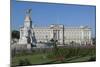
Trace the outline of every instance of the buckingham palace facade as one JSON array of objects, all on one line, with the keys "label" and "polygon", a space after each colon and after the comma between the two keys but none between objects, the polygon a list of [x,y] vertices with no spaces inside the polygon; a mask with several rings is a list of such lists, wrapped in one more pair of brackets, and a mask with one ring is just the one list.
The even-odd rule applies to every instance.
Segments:
[{"label": "buckingham palace facade", "polygon": [[19,44],[31,44],[29,43],[35,44],[41,42],[45,42],[43,43],[48,42],[52,39],[57,40],[60,45],[64,45],[69,44],[70,46],[70,43],[74,42],[74,43],[82,45],[83,44],[87,45],[85,44],[90,44],[92,43],[91,36],[92,38],[91,33],[92,31],[90,30],[92,29],[87,26],[73,27],[68,27],[61,24],[52,24],[46,27],[39,27],[33,26],[32,28],[32,20],[30,14],[26,14],[24,21],[24,25],[20,28],[20,35]]},{"label": "buckingham palace facade", "polygon": [[34,27],[33,30],[35,33],[35,37],[38,43],[39,42],[47,42],[51,40],[52,39],[56,40],[59,42],[57,43],[64,44],[71,44],[69,43],[73,42],[81,44],[91,44],[91,28],[85,27],[86,26],[74,27],[64,27],[64,25],[54,24],[53,24],[48,27],[43,27],[45,28],[41,27]]}]

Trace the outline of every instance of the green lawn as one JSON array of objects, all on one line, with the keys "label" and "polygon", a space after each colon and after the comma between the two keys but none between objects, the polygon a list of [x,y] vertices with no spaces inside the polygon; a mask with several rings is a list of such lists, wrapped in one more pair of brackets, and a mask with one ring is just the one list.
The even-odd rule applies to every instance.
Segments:
[{"label": "green lawn", "polygon": [[49,60],[46,56],[46,54],[38,54],[36,55],[29,55],[23,56],[19,56],[12,58],[12,63],[16,63],[14,64],[18,65],[19,61],[24,59],[28,59],[31,64],[42,64],[50,61],[52,60]]},{"label": "green lawn", "polygon": [[[50,52],[52,51],[48,52],[42,53],[34,53],[30,54],[20,55],[19,56],[15,55],[12,59],[12,65],[18,65],[19,67],[20,64],[24,64],[21,62],[25,62],[27,66],[28,65],[32,65],[43,64],[47,64],[62,63],[66,63],[81,62],[90,61],[95,60],[96,56],[96,52],[95,48],[86,48],[78,49],[74,48],[76,49],[70,48],[62,48],[64,49],[59,49],[60,55],[64,57],[64,59],[62,60],[57,60],[59,59],[59,55],[57,58],[52,56],[55,54],[52,55],[51,56],[50,53],[52,54],[53,52],[54,51]],[[48,55],[50,55],[49,58]]]},{"label": "green lawn", "polygon": [[79,57],[68,61],[66,61],[70,63],[77,62],[85,62],[90,61],[88,60],[92,57],[90,56],[83,56],[85,57]]}]

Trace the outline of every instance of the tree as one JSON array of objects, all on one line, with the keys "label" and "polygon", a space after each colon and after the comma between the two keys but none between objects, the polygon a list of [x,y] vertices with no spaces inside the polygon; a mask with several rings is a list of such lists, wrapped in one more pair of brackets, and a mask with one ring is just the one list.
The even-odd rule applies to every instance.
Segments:
[{"label": "tree", "polygon": [[73,47],[74,45],[74,41],[71,41],[70,43]]},{"label": "tree", "polygon": [[92,38],[92,44],[95,45],[96,45],[96,38]]},{"label": "tree", "polygon": [[54,48],[57,48],[57,42],[59,41],[52,39],[50,40]]},{"label": "tree", "polygon": [[50,40],[54,48],[54,52],[56,56],[58,54],[58,50],[57,43],[59,41],[52,39]]},{"label": "tree", "polygon": [[20,37],[20,32],[16,30],[13,30],[11,33],[11,38],[14,39],[14,38],[19,39]]},{"label": "tree", "polygon": [[58,41],[58,40],[51,39],[50,41],[51,41],[53,45],[54,51],[53,51],[55,59],[59,61],[63,61],[64,60],[64,56],[66,55],[62,54],[66,52],[62,49],[59,49],[57,45]]}]

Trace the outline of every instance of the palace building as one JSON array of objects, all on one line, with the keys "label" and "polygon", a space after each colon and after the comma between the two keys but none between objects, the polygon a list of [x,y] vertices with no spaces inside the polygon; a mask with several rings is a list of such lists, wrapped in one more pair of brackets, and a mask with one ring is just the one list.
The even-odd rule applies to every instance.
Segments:
[{"label": "palace building", "polygon": [[91,36],[92,38],[91,33],[92,31],[90,30],[92,29],[87,26],[73,27],[65,27],[64,25],[60,24],[51,24],[50,26],[46,27],[35,27],[37,26],[32,27],[32,20],[30,15],[30,11],[28,11],[25,17],[24,23],[23,27],[20,28],[20,35],[19,44],[21,44],[25,45],[25,44],[30,47],[30,44],[36,45],[36,43],[44,42],[44,43],[48,42],[52,39],[57,40],[59,45],[70,45],[70,43],[74,43],[82,45],[84,44],[85,45],[90,44],[92,43]]}]

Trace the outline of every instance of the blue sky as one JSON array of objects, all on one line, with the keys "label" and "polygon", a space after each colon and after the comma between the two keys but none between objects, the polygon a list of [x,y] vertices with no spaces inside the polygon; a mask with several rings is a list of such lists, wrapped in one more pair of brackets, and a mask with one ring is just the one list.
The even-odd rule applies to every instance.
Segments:
[{"label": "blue sky", "polygon": [[31,15],[32,17],[33,25],[42,26],[40,25],[44,26],[52,24],[62,24],[66,26],[76,26],[74,27],[81,26],[86,26],[86,25],[92,28],[93,33],[91,34],[95,35],[95,15],[96,9],[95,11],[96,7],[94,6],[86,6],[86,5],[84,6],[80,5],[64,4],[55,4],[45,3],[29,2],[18,2],[18,1],[16,2],[15,0],[11,0],[11,23],[12,29],[13,29],[19,30],[19,27],[23,26],[25,15],[25,10],[29,9],[30,7],[32,10],[32,15]]}]

